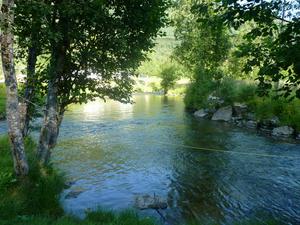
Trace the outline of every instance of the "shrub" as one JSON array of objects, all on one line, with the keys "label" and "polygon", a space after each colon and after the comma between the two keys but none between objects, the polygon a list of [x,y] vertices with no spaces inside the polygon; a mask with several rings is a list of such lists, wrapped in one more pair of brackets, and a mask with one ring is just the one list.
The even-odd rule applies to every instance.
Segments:
[{"label": "shrub", "polygon": [[164,94],[167,94],[170,89],[174,87],[177,78],[176,69],[173,65],[169,65],[169,66],[163,68],[160,75],[161,75],[162,80],[161,82],[161,86],[164,92]]},{"label": "shrub", "polygon": [[205,108],[209,107],[207,99],[208,99],[208,96],[213,92],[211,91],[215,89],[215,83],[209,80],[202,80],[198,79],[194,81],[187,87],[187,88],[184,100],[185,104],[188,109],[196,109]]}]

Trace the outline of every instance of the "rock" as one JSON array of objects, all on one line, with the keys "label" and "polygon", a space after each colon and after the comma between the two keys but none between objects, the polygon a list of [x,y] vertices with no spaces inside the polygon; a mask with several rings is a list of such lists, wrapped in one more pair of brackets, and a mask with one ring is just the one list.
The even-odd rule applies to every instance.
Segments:
[{"label": "rock", "polygon": [[278,126],[280,123],[280,121],[278,117],[276,116],[273,117],[269,120],[272,126]]},{"label": "rock", "polygon": [[227,122],[231,120],[232,118],[232,107],[230,106],[226,106],[228,107],[223,107],[218,110],[214,114],[212,118],[213,121],[223,121]]},{"label": "rock", "polygon": [[240,103],[234,103],[233,106],[233,115],[235,115],[237,117],[241,117],[245,114],[247,113],[248,107],[246,104]]},{"label": "rock", "polygon": [[209,95],[207,99],[209,103],[213,105],[217,105],[219,106],[223,104],[224,104],[224,100],[219,97],[211,95]]},{"label": "rock", "polygon": [[256,121],[250,120],[245,123],[247,124],[245,124],[247,128],[256,129],[258,124]]},{"label": "rock", "polygon": [[0,120],[5,120],[5,114],[3,113],[2,115],[0,112]]},{"label": "rock", "polygon": [[208,112],[206,110],[202,109],[200,110],[199,110],[195,112],[194,111],[194,116],[198,118],[204,118],[208,116]]},{"label": "rock", "polygon": [[300,134],[299,132],[296,136],[296,140],[300,140]]},{"label": "rock", "polygon": [[246,119],[254,121],[256,118],[255,114],[253,113],[247,113],[246,118]]},{"label": "rock", "polygon": [[260,131],[265,134],[269,134],[268,135],[272,134],[272,129],[266,128],[264,128],[260,127],[259,130]]},{"label": "rock", "polygon": [[64,185],[64,188],[67,189],[68,189],[76,183],[76,181],[66,181]]},{"label": "rock", "polygon": [[136,196],[135,201],[135,206],[140,209],[142,210],[145,209],[166,209],[168,206],[166,201],[160,197],[155,195],[152,196],[148,195],[142,195],[140,196]]},{"label": "rock", "polygon": [[272,131],[272,135],[274,136],[281,137],[289,137],[293,135],[294,131],[294,129],[288,126],[281,126],[283,127],[278,127],[273,129]]},{"label": "rock", "polygon": [[241,121],[244,119],[241,117],[235,116],[237,117],[232,117],[231,121],[232,119],[232,122],[237,123],[235,122]]},{"label": "rock", "polygon": [[85,191],[82,190],[74,190],[70,192],[65,196],[65,199],[69,199],[76,198],[82,193]]},{"label": "rock", "polygon": [[280,122],[278,117],[274,116],[274,117],[267,119],[261,121],[260,123],[260,127],[264,129],[269,129],[271,130],[279,125]]}]

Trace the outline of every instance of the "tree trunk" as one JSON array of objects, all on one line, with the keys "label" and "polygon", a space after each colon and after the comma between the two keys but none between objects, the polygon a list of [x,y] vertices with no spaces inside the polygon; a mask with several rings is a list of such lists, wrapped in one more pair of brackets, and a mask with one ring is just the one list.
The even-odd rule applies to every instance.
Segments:
[{"label": "tree trunk", "polygon": [[64,110],[59,108],[58,95],[58,82],[63,73],[66,53],[65,47],[60,46],[56,48],[52,54],[52,60],[49,72],[50,79],[48,84],[48,88],[46,109],[44,113],[44,120],[41,131],[38,149],[37,154],[40,164],[44,165],[48,164],[51,155],[51,151],[55,146],[57,142],[57,138],[59,133],[59,127],[63,118],[63,114]]},{"label": "tree trunk", "polygon": [[[62,39],[58,40],[54,40],[51,42],[52,48],[51,61],[49,71],[49,79],[48,88],[46,109],[44,115],[44,120],[43,125],[41,131],[37,155],[39,159],[41,165],[45,165],[49,162],[51,151],[56,145],[59,132],[59,128],[62,121],[63,117],[64,108],[59,104],[58,97],[58,84],[60,80],[63,76],[65,71],[65,62],[67,54],[67,50],[70,45],[69,41],[68,30],[68,20],[64,14],[58,14],[58,12],[53,14],[53,29],[56,30],[62,34]],[[56,19],[59,18],[58,25]],[[55,7],[59,7],[57,4]]]},{"label": "tree trunk", "polygon": [[23,104],[24,104],[24,114],[21,121],[22,123],[21,127],[22,129],[22,133],[24,137],[28,135],[29,130],[29,126],[31,119],[32,115],[31,114],[34,109],[34,105],[30,104],[34,96],[34,85],[35,73],[37,58],[37,52],[36,47],[32,46],[33,47],[29,47],[28,53],[27,70],[27,78]]},{"label": "tree trunk", "polygon": [[2,59],[3,71],[5,78],[7,100],[6,105],[7,118],[8,128],[8,133],[11,144],[11,148],[14,165],[15,174],[19,176],[24,176],[28,174],[29,169],[24,149],[24,144],[22,132],[20,126],[20,120],[18,100],[18,95],[17,82],[14,65],[13,36],[12,29],[14,17],[12,9],[14,6],[14,0],[3,0],[1,9],[3,26],[2,27],[3,31],[1,39],[1,51]]},{"label": "tree trunk", "polygon": [[57,141],[59,126],[58,108],[57,93],[57,85],[52,81],[50,81],[48,85],[47,103],[46,108],[44,115],[44,121],[42,127],[39,141],[38,152],[37,151],[38,158],[41,164],[44,165],[48,164],[50,157],[51,153],[51,149],[55,147]]}]

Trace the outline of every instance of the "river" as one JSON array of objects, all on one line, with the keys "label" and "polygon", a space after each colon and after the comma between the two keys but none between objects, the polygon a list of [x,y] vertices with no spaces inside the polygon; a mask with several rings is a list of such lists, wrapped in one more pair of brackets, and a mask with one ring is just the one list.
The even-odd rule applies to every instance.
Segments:
[{"label": "river", "polygon": [[[300,224],[300,144],[277,140],[223,123],[196,119],[184,110],[182,98],[147,95],[135,95],[133,104],[123,104],[111,101],[104,103],[100,101],[80,106],[72,106],[66,115],[61,128],[59,143],[52,156],[54,165],[64,172],[68,180],[72,181],[72,186],[63,192],[61,202],[67,212],[83,217],[85,211],[100,208],[110,209],[118,211],[133,207],[135,196],[143,194],[156,194],[167,199],[169,208],[162,212],[171,224],[180,224],[194,219],[204,224],[231,224],[249,220],[262,221],[271,218],[287,224]],[[65,198],[66,194],[76,191],[81,193],[75,198]],[[141,215],[150,215],[158,217],[156,213],[146,209]]]}]

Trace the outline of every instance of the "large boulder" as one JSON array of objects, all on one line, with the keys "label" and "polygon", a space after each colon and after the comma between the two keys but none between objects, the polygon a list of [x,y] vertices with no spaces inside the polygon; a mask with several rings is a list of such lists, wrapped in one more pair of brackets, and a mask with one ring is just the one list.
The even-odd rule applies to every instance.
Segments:
[{"label": "large boulder", "polygon": [[223,107],[217,110],[214,114],[212,118],[213,121],[222,121],[229,122],[232,118],[233,111],[231,106],[226,106],[228,107]]},{"label": "large boulder", "polygon": [[208,114],[207,110],[201,109],[199,110],[195,112],[194,111],[194,116],[198,118],[204,118],[208,116]]},{"label": "large boulder", "polygon": [[294,129],[288,126],[282,126],[280,127],[274,128],[272,131],[272,135],[278,137],[291,137],[294,133]]}]

